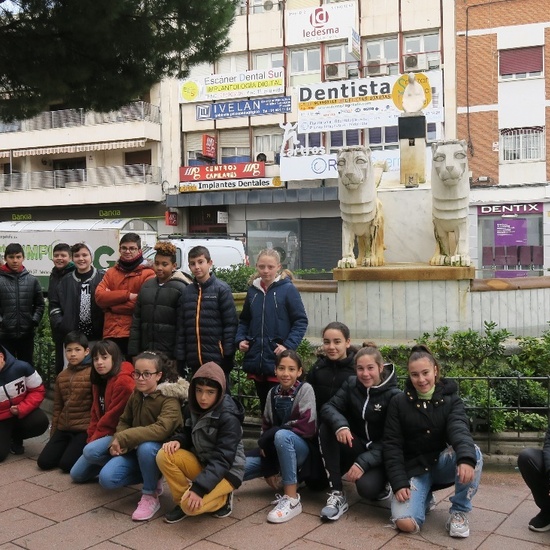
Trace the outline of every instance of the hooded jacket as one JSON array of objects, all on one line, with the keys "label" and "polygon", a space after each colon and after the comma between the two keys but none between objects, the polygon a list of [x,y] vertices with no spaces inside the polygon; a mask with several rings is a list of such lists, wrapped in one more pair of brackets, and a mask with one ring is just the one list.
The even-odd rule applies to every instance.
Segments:
[{"label": "hooded jacket", "polygon": [[45,304],[39,281],[23,267],[19,273],[12,272],[6,265],[0,268],[0,341],[6,341],[32,335],[34,330],[39,324],[44,312]]},{"label": "hooded jacket", "polygon": [[91,357],[89,353],[81,364],[74,366],[70,365],[57,376],[55,384],[51,435],[58,429],[64,431],[79,432],[86,432],[90,421],[90,414],[92,403],[92,392],[90,376],[91,364]]},{"label": "hooded jacket", "polygon": [[350,377],[327,403],[321,408],[321,420],[330,426],[334,434],[342,428],[349,428],[354,438],[358,438],[365,451],[355,459],[355,463],[365,472],[370,469],[379,466],[383,463],[383,438],[384,426],[389,405],[394,396],[401,393],[397,386],[397,381],[393,364],[385,364],[384,369],[384,379],[379,385],[368,388],[361,383],[356,376]]},{"label": "hooded jacket", "polygon": [[102,409],[100,405],[100,389],[98,385],[92,383],[92,398],[91,419],[87,431],[88,435],[87,442],[90,442],[105,436],[114,434],[120,417],[125,407],[127,402],[135,387],[135,383],[131,375],[134,369],[131,363],[124,361],[120,365],[120,370],[117,375],[108,377],[103,395],[104,405],[104,412],[102,415]]},{"label": "hooded jacket", "polygon": [[116,430],[115,436],[124,451],[129,451],[134,449],[140,444],[147,441],[165,442],[182,424],[181,405],[187,398],[189,383],[180,377],[176,382],[163,382],[158,385],[156,391],[146,395],[135,388],[129,398],[123,413],[120,417]]},{"label": "hooded jacket", "polygon": [[[184,410],[184,426],[171,439],[180,442],[181,447],[193,453],[198,459],[203,467],[202,471],[193,481],[193,492],[202,497],[211,492],[222,479],[226,479],[236,490],[241,484],[244,476],[245,458],[242,436],[242,423],[244,419],[244,409],[241,404],[226,393],[226,379],[223,370],[215,363],[209,362],[199,368],[192,379],[189,392],[189,404]],[[214,381],[218,387],[218,400],[209,410],[203,410],[196,401],[195,390],[197,378],[207,378]]]},{"label": "hooded jacket", "polygon": [[436,383],[433,395],[430,400],[421,400],[410,380],[406,381],[404,392],[398,395],[391,401],[386,419],[383,444],[384,460],[386,471],[394,493],[400,489],[410,487],[409,480],[413,476],[425,474],[437,463],[440,453],[450,444],[456,453],[457,464],[465,463],[475,467],[477,461],[474,442],[470,432],[468,419],[462,401],[458,395],[456,382],[450,379],[443,378]]},{"label": "hooded jacket", "polygon": [[290,349],[296,350],[305,335],[308,323],[307,315],[299,293],[290,278],[281,276],[272,283],[266,291],[261,287],[260,278],[255,279],[252,285],[248,290],[240,317],[236,338],[237,347],[241,341],[247,340],[250,346],[244,357],[243,366],[244,371],[250,374],[261,376],[275,376],[275,358],[274,350],[279,343]]},{"label": "hooded jacket", "polygon": [[[64,276],[75,271],[76,267],[72,260],[68,265],[61,269],[54,267],[51,272],[49,278],[48,293],[48,297],[51,299],[52,294],[56,291],[57,288]],[[52,321],[50,318],[50,324],[54,338],[61,339],[63,337],[52,325]]]},{"label": "hooded jacket", "polygon": [[19,412],[18,418],[23,418],[40,406],[45,396],[45,389],[41,377],[33,367],[28,363],[17,359],[4,347],[0,345],[0,352],[4,355],[5,365],[0,371],[0,422],[13,417],[10,411],[10,407],[17,404]]}]

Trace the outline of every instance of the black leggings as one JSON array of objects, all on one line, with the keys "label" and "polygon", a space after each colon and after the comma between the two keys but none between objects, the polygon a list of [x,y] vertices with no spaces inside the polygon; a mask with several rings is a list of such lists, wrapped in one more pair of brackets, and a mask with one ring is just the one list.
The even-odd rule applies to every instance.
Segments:
[{"label": "black leggings", "polygon": [[40,454],[37,460],[37,465],[44,470],[49,470],[59,466],[61,470],[68,473],[81,455],[87,439],[87,432],[75,432],[60,430],[56,430]]},{"label": "black leggings", "polygon": [[[347,472],[354,463],[357,457],[364,452],[368,452],[364,448],[359,442],[359,438],[354,436],[353,443],[353,447],[339,443],[334,432],[327,424],[322,423],[319,430],[319,439],[321,452],[331,489],[341,491],[343,487],[342,482],[342,475]],[[356,488],[360,497],[370,500],[375,500],[383,490],[387,480],[383,466],[368,469],[356,482]]]},{"label": "black leggings", "polygon": [[542,449],[528,448],[521,451],[518,457],[518,468],[525,482],[531,491],[533,495],[536,505],[543,511],[550,514],[550,482],[545,467]]},{"label": "black leggings", "polygon": [[0,462],[4,460],[9,453],[12,440],[19,442],[25,439],[36,437],[42,434],[47,430],[49,423],[48,416],[39,408],[34,410],[26,416],[22,418],[14,416],[0,422]]}]

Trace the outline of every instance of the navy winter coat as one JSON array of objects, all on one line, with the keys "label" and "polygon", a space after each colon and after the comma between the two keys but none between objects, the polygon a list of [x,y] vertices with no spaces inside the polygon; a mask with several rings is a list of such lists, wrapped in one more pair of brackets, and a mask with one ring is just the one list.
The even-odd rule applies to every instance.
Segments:
[{"label": "navy winter coat", "polygon": [[243,368],[245,372],[256,375],[275,376],[275,358],[274,350],[279,343],[289,349],[296,350],[305,335],[308,323],[307,316],[299,292],[289,278],[281,278],[272,283],[266,292],[261,286],[259,277],[253,283],[248,291],[240,318],[236,339],[237,347],[240,342],[245,340],[249,341],[250,347],[244,358]]}]

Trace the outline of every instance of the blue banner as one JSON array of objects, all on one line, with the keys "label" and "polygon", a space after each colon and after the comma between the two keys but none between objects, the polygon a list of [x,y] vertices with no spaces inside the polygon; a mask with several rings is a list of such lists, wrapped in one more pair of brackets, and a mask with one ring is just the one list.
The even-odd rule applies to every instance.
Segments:
[{"label": "blue banner", "polygon": [[267,98],[239,101],[221,102],[217,103],[196,105],[196,120],[201,120],[220,119],[238,117],[266,115],[270,114],[287,113],[291,111],[291,96],[282,96],[284,97]]}]

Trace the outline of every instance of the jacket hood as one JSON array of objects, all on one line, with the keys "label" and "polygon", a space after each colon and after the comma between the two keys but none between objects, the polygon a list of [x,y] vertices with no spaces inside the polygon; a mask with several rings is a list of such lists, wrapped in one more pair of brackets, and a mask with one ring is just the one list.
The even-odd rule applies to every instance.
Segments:
[{"label": "jacket hood", "polygon": [[180,270],[176,270],[173,274],[171,279],[174,280],[182,281],[184,284],[188,285],[192,283],[193,279],[186,274],[184,273]]},{"label": "jacket hood", "polygon": [[[283,274],[279,275],[270,286],[268,290],[272,288],[277,286],[289,284],[293,284],[291,278],[287,276],[284,272]],[[262,292],[265,292],[261,285],[261,278],[257,276],[253,281],[251,286]]]},{"label": "jacket hood", "polygon": [[4,356],[5,361],[5,365],[1,372],[2,372],[7,368],[11,366],[15,361],[15,358],[4,346],[0,345],[0,351]]},{"label": "jacket hood", "polygon": [[157,385],[157,389],[161,394],[167,397],[174,397],[179,399],[183,404],[188,398],[189,386],[189,382],[179,376],[176,382],[163,382]]},{"label": "jacket hood", "polygon": [[[450,395],[456,393],[458,390],[458,386],[456,382],[452,379],[448,378],[440,378],[436,383],[434,393],[432,399],[436,398],[440,398],[445,395]],[[418,398],[417,392],[409,377],[404,384],[408,394]]]},{"label": "jacket hood", "polygon": [[195,391],[196,379],[201,378],[207,378],[215,382],[219,387],[220,392],[219,393],[217,402],[213,405],[212,409],[216,408],[223,400],[226,390],[226,379],[225,374],[221,367],[214,362],[208,362],[201,366],[194,375],[190,384],[189,399],[189,405],[192,412],[199,414],[205,411],[197,403],[195,395]]},{"label": "jacket hood", "polygon": [[[98,271],[92,264],[91,269],[91,274],[87,281],[93,279],[94,277],[98,272]],[[75,280],[79,282],[82,280],[78,278],[77,273],[78,273],[76,269],[74,269],[69,276],[72,276],[74,279]]]}]

